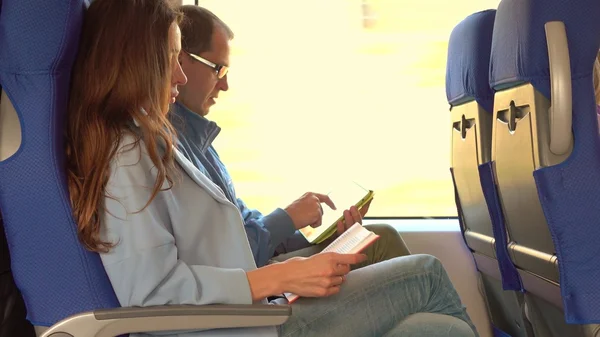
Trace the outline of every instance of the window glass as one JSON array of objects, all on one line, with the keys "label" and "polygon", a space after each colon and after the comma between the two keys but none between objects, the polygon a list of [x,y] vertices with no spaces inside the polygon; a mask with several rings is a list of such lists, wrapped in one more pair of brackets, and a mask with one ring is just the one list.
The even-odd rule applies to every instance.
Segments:
[{"label": "window glass", "polygon": [[455,216],[456,212],[450,172],[450,135],[449,108],[445,95],[445,68],[448,38],[454,26],[468,15],[480,10],[497,7],[499,0],[302,0],[200,0],[199,4],[214,12],[232,28],[235,34],[232,47],[228,92],[222,94],[208,116],[223,128],[214,144],[232,176],[238,195],[251,207],[266,212],[287,205],[306,191],[326,192],[339,181],[352,180],[376,192],[369,217]]}]

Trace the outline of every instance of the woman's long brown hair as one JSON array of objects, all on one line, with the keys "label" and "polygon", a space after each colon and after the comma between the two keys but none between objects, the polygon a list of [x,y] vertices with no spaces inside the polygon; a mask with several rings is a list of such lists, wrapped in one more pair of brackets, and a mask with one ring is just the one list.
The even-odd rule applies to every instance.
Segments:
[{"label": "woman's long brown hair", "polygon": [[[107,196],[105,190],[108,181],[110,163],[117,151],[121,138],[134,120],[138,123],[141,132],[135,135],[137,147],[142,139],[147,151],[158,173],[148,205],[160,191],[166,180],[169,188],[173,185],[172,174],[174,168],[172,144],[174,137],[174,131],[166,116],[170,97],[170,72],[171,52],[169,42],[169,29],[174,21],[179,23],[182,14],[168,0],[93,0],[85,15],[79,50],[72,73],[66,136],[66,144],[69,192],[80,240],[88,250],[106,253],[113,243],[101,241],[100,232],[104,201]],[[163,152],[159,148],[159,143],[166,145]]]}]

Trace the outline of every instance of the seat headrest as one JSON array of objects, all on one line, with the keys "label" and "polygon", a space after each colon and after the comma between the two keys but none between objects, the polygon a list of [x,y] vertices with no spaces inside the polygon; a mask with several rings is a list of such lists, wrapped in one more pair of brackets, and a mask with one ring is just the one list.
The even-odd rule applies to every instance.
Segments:
[{"label": "seat headrest", "polygon": [[[82,23],[82,15],[72,12],[76,9],[81,12],[82,0],[58,1],[5,1],[1,4],[0,17],[0,41],[2,41],[2,48],[0,48],[0,69],[10,65],[9,71],[18,72],[24,71],[33,72],[60,69],[70,69],[74,61],[75,55],[72,51],[77,49],[79,35]],[[49,29],[49,23],[54,22],[51,18],[70,18]],[[65,39],[63,37],[75,33],[77,34],[73,38]]]},{"label": "seat headrest", "polygon": [[489,86],[489,68],[492,34],[496,12],[496,10],[487,10],[472,14],[459,23],[453,30],[449,39],[446,78],[446,93],[448,101],[453,107],[471,100],[476,100],[487,112],[493,113],[493,92]]},{"label": "seat headrest", "polygon": [[565,25],[568,40],[572,78],[576,79],[591,75],[594,61],[600,46],[600,0],[503,0],[498,7],[493,35],[490,74],[490,86],[496,90],[501,90],[525,82],[529,82],[547,98],[550,98],[550,75],[548,53],[544,24],[551,21],[562,21]]}]

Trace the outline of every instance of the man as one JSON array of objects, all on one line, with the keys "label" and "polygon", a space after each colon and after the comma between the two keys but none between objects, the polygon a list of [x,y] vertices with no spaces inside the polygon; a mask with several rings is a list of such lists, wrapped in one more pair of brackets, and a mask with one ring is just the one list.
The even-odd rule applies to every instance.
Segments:
[{"label": "man", "polygon": [[[262,215],[259,211],[249,209],[241,199],[237,198],[233,184],[229,175],[212,144],[221,129],[215,123],[205,118],[211,107],[215,104],[220,92],[228,90],[227,76],[230,50],[229,43],[233,36],[231,29],[221,20],[208,10],[197,6],[182,6],[185,17],[181,26],[182,38],[182,51],[179,57],[179,61],[188,79],[187,85],[181,87],[177,101],[172,107],[171,120],[179,135],[179,150],[201,171],[223,190],[228,199],[238,206],[244,220],[248,238],[257,266],[263,266],[271,260],[281,261],[294,256],[309,256],[322,250],[329,242],[314,246],[310,245],[297,230],[307,226],[315,227],[321,225],[322,203],[334,209],[334,204],[326,195],[308,192],[283,209],[279,208],[267,215]],[[369,258],[363,265],[409,254],[405,244],[397,232],[389,225],[373,225],[367,227],[382,237],[365,252]],[[344,211],[344,220],[338,224],[338,235],[357,222],[362,222],[362,218],[368,210],[368,204],[359,211],[354,207]]]}]

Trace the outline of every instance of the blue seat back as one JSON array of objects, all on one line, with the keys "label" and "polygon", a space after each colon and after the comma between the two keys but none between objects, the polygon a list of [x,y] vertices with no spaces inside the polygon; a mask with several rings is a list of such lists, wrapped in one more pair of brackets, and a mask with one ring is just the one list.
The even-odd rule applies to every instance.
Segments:
[{"label": "blue seat back", "polygon": [[510,290],[523,290],[518,274],[508,255],[506,231],[493,176],[493,165],[491,161],[492,119],[494,100],[494,93],[489,85],[489,69],[492,35],[496,10],[486,10],[469,16],[458,24],[453,30],[449,40],[446,79],[446,95],[451,108],[452,145],[451,171],[455,188],[458,213],[466,243],[472,252],[481,278],[483,294],[485,297],[493,327],[496,333],[507,333],[514,337],[527,336],[526,325],[520,305],[520,294]]},{"label": "blue seat back", "polygon": [[491,160],[491,114],[493,107],[493,93],[487,84],[489,80],[488,75],[492,33],[495,15],[495,10],[489,10],[470,15],[458,24],[453,30],[449,39],[446,75],[446,92],[448,101],[451,107],[452,145],[451,167],[457,194],[457,200],[466,243],[472,250],[494,259],[495,253],[493,248],[494,236],[491,221],[479,179],[478,166]]},{"label": "blue seat back", "polygon": [[[600,0],[503,0],[499,5],[494,29],[490,70],[490,84],[496,91],[495,108],[494,147],[497,152],[498,186],[504,193],[502,200],[511,241],[512,256],[518,267],[552,282],[559,282],[566,322],[580,324],[600,322],[600,288],[597,281],[600,275],[600,229],[600,144],[592,80],[593,62],[600,46]],[[551,100],[551,83],[545,23],[558,20],[565,24],[570,60],[572,99],[573,142],[572,151],[561,159],[548,152],[548,107]],[[517,125],[515,135],[524,130],[523,139],[514,145],[507,145],[508,133],[500,130],[513,122]],[[522,94],[508,94],[512,90],[530,91],[530,99],[521,99]],[[514,113],[516,120],[500,121],[503,113]],[[542,217],[530,217],[537,207],[543,210]],[[554,271],[558,258],[558,273]],[[524,166],[523,157],[530,162]]]},{"label": "blue seat back", "polygon": [[35,325],[48,326],[70,315],[101,308],[119,307],[118,303],[98,255],[84,250],[79,243],[70,205],[64,167],[64,128],[71,69],[76,55],[85,7],[83,0],[3,0],[0,19],[0,84],[13,104],[21,124],[21,144],[17,152],[0,163],[0,204],[10,251],[15,282],[22,292],[27,308],[29,320]]},{"label": "blue seat back", "polygon": [[[491,161],[492,147],[492,115],[494,104],[494,93],[489,85],[489,71],[492,35],[496,11],[488,10],[470,15],[453,29],[449,42],[446,81],[446,90],[448,101],[451,106],[452,134],[452,171],[465,239],[469,247],[476,253],[475,258],[482,269],[489,259],[499,259],[497,268],[500,272],[504,289],[522,291],[522,285],[508,254],[506,233],[502,211],[500,207],[493,175],[493,165]],[[478,258],[478,254],[483,255],[487,258]]]}]

